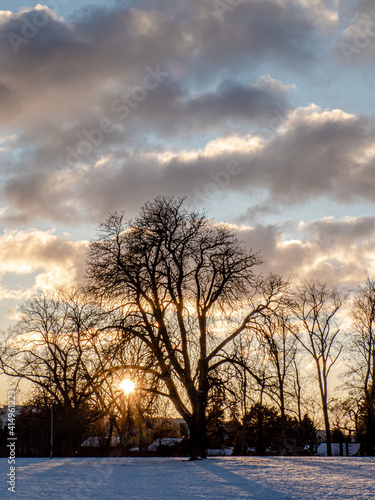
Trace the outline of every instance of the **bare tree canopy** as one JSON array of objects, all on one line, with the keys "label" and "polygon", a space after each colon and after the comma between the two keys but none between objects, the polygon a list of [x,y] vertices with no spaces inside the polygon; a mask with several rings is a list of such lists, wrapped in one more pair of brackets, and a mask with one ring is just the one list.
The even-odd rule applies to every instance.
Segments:
[{"label": "bare tree canopy", "polygon": [[97,375],[95,362],[97,357],[92,343],[93,333],[100,324],[101,320],[100,312],[91,304],[87,303],[87,299],[80,291],[72,290],[55,294],[41,294],[25,303],[20,310],[21,316],[16,326],[8,332],[6,341],[2,345],[0,360],[2,371],[7,375],[28,380],[40,388],[45,396],[68,407],[73,407],[77,408],[89,400],[91,396],[93,383]]},{"label": "bare tree canopy", "polygon": [[297,327],[297,337],[300,343],[313,359],[315,365],[325,426],[327,445],[327,455],[331,455],[331,447],[330,428],[328,407],[329,403],[328,394],[328,379],[331,369],[341,354],[343,347],[339,335],[340,329],[336,321],[336,316],[345,299],[335,288],[330,288],[325,284],[313,280],[309,282],[305,281],[300,287],[295,296],[294,312],[298,320]]},{"label": "bare tree canopy", "polygon": [[359,408],[359,417],[363,421],[365,450],[368,455],[374,455],[375,447],[375,279],[368,276],[366,280],[357,287],[351,315],[352,325],[349,362],[351,367],[348,374],[350,375],[350,384],[353,389],[352,393]]},{"label": "bare tree canopy", "polygon": [[[90,245],[87,278],[90,289],[106,306],[121,312],[122,317],[114,326],[122,328],[125,338],[136,337],[144,342],[157,362],[157,369],[153,372],[164,384],[165,392],[189,427],[191,442],[191,457],[205,456],[205,415],[209,386],[210,372],[225,362],[220,356],[227,345],[239,335],[256,327],[258,318],[278,307],[286,286],[279,276],[271,275],[265,279],[254,271],[261,262],[259,254],[247,250],[228,226],[214,223],[203,215],[185,208],[183,199],[160,197],[145,205],[136,219],[126,222],[122,213],[114,213],[100,227],[99,239]],[[147,366],[140,366],[138,370],[148,370]]]}]

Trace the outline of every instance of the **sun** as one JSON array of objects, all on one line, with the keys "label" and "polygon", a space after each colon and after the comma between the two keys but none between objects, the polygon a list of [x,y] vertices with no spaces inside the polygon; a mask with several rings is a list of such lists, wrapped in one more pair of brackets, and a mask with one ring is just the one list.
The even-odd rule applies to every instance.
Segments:
[{"label": "sun", "polygon": [[120,388],[124,391],[125,395],[129,395],[130,393],[134,391],[135,385],[132,381],[128,379],[123,379],[120,384]]}]

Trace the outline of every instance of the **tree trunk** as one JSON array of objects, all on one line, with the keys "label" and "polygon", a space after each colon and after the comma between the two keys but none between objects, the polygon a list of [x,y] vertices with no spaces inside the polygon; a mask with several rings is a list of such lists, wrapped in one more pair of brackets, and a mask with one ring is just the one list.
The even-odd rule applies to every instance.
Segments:
[{"label": "tree trunk", "polygon": [[374,456],[375,438],[375,406],[373,398],[374,398],[372,389],[371,391],[366,391],[364,415],[365,419],[365,451],[367,456]]},{"label": "tree trunk", "polygon": [[247,455],[247,416],[246,418],[247,410],[247,403],[246,399],[247,393],[247,381],[246,370],[244,370],[243,392],[243,406],[242,410],[243,416],[242,426],[241,439],[241,454],[243,455]]},{"label": "tree trunk", "polygon": [[291,451],[291,447],[289,442],[288,444],[287,436],[286,421],[285,409],[283,379],[279,378],[280,391],[279,395],[280,401],[280,406],[281,428],[281,442],[282,448],[280,449],[280,453],[283,454],[287,453],[287,452]]},{"label": "tree trunk", "polygon": [[104,446],[106,450],[110,447],[113,433],[114,422],[114,418],[112,415],[109,420],[109,428],[107,438],[105,442],[105,446]]},{"label": "tree trunk", "polygon": [[205,406],[201,403],[193,414],[190,421],[189,430],[190,435],[189,438],[189,448],[190,460],[196,460],[207,457],[206,442],[206,431],[205,410]]},{"label": "tree trunk", "polygon": [[323,401],[323,409],[325,428],[326,434],[327,452],[327,456],[332,456],[331,438],[330,431],[330,426],[329,422],[328,409],[326,401]]},{"label": "tree trunk", "polygon": [[258,432],[256,448],[257,454],[262,455],[263,455],[265,451],[263,435],[263,420],[262,407],[260,404],[258,411]]},{"label": "tree trunk", "polygon": [[366,398],[366,412],[367,416],[366,421],[366,452],[368,456],[374,456],[375,450],[375,379],[375,341],[373,341],[372,349],[371,364],[371,380],[369,390],[367,390],[365,394]]},{"label": "tree trunk", "polygon": [[329,420],[328,407],[327,400],[328,402],[327,389],[327,379],[326,364],[326,360],[323,356],[323,366],[321,371],[319,363],[319,358],[315,359],[316,363],[319,383],[323,414],[326,436],[327,456],[332,456],[331,437]]}]

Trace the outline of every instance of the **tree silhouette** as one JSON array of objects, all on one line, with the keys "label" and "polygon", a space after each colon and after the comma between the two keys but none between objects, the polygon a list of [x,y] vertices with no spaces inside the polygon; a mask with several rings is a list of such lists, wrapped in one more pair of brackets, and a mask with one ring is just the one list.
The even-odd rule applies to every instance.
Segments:
[{"label": "tree silhouette", "polygon": [[152,372],[163,384],[165,389],[159,393],[169,398],[178,412],[185,420],[189,429],[191,459],[206,456],[206,410],[211,372],[228,361],[220,357],[225,347],[243,332],[256,328],[258,318],[267,311],[277,309],[285,286],[280,277],[271,275],[265,279],[255,273],[255,269],[261,262],[259,255],[246,249],[238,240],[234,232],[226,225],[214,223],[203,215],[185,208],[183,199],[161,197],[145,204],[138,217],[126,224],[122,213],[114,213],[100,226],[99,239],[90,245],[87,276],[89,287],[103,306],[121,313],[112,326],[122,329],[125,339],[139,338],[145,344],[157,365],[157,369],[146,364],[130,367],[145,372]]},{"label": "tree silhouette", "polygon": [[349,371],[350,381],[356,401],[354,406],[358,406],[358,423],[363,437],[364,445],[364,450],[367,455],[374,455],[375,451],[375,279],[367,276],[367,279],[357,287],[351,315],[352,323],[352,332],[350,346],[350,361],[351,367]]},{"label": "tree silhouette", "polygon": [[313,359],[315,365],[326,434],[327,448],[327,455],[331,456],[331,442],[329,417],[328,378],[332,367],[340,356],[343,347],[339,337],[340,329],[336,322],[336,315],[343,303],[344,299],[335,288],[329,288],[326,284],[315,281],[309,282],[305,281],[300,287],[296,295],[296,300],[294,310],[295,314],[299,321],[297,325],[297,337],[300,343]]}]

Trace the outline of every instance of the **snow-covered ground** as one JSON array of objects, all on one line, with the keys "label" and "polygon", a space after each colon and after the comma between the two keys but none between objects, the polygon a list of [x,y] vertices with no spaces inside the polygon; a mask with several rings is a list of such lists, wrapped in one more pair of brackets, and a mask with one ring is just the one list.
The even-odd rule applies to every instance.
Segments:
[{"label": "snow-covered ground", "polygon": [[254,499],[288,500],[293,499],[309,500],[318,499],[375,499],[375,458],[330,458],[308,457],[219,457],[191,463],[185,459],[165,458],[61,458],[51,459],[22,458],[17,460],[16,493],[8,492],[6,483],[9,466],[6,459],[0,459],[1,482],[0,499],[45,500],[84,500],[137,500]]}]

